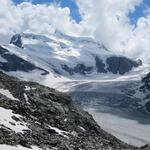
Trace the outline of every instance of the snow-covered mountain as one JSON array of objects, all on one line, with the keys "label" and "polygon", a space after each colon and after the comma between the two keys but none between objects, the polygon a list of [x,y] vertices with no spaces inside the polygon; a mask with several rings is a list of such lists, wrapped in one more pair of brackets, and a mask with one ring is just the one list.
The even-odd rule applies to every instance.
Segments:
[{"label": "snow-covered mountain", "polygon": [[94,79],[98,80],[105,77],[110,76],[112,79],[113,75],[114,77],[126,74],[142,65],[142,63],[140,60],[136,61],[126,57],[113,53],[107,49],[104,45],[97,42],[93,39],[88,37],[75,37],[64,34],[56,30],[53,34],[49,35],[39,35],[30,33],[26,33],[16,34],[10,38],[9,43],[7,37],[7,41],[0,45],[0,70],[1,70],[8,74],[19,78],[25,80],[35,81],[47,86],[54,87],[58,87],[58,83],[66,81],[78,80],[82,80],[86,79],[89,80]]},{"label": "snow-covered mountain", "polygon": [[[23,60],[19,60],[21,65],[24,60],[30,63],[22,66],[22,71],[31,71],[37,69],[41,71],[45,71],[44,74],[52,73],[61,75],[67,77],[87,76],[92,76],[96,74],[98,75],[102,73],[122,74],[122,75],[137,67],[141,65],[141,61],[135,61],[120,55],[117,55],[109,51],[104,45],[93,40],[95,39],[84,37],[74,37],[66,35],[57,31],[49,36],[39,35],[29,33],[15,34],[11,39],[10,44],[1,46],[1,57],[0,62],[1,60],[1,66],[5,66],[0,68],[5,71],[17,71],[15,70],[21,71],[21,68],[17,68],[13,69],[6,67],[6,62],[7,60],[7,65],[14,63],[16,63],[11,61],[9,56],[3,55],[4,49],[10,53],[17,56],[11,56],[16,57]],[[31,65],[31,64],[35,66],[34,69]],[[26,66],[27,65],[27,68],[23,68]],[[16,60],[17,58],[12,58]]]},{"label": "snow-covered mountain", "polygon": [[[66,91],[73,92],[79,91],[100,92],[100,89],[104,89],[101,83],[106,83],[110,86],[106,86],[107,90],[105,91],[112,91],[113,93],[117,93],[122,90],[121,86],[127,87],[126,82],[132,85],[133,82],[139,82],[136,87],[134,83],[134,90],[140,92],[138,89],[140,87],[141,81],[145,74],[149,72],[150,68],[149,65],[144,65],[141,60],[136,61],[131,59],[114,53],[110,51],[102,44],[97,42],[93,39],[88,37],[75,37],[67,35],[56,30],[54,33],[48,36],[44,35],[40,35],[29,33],[16,34],[10,39],[10,43],[0,46],[0,69],[11,75],[16,76],[24,80],[29,80],[38,82],[48,86],[51,86],[62,91]],[[136,98],[139,99],[141,98],[141,94],[136,94]],[[126,95],[129,90],[124,90]],[[113,82],[117,84],[110,83],[109,82]]]},{"label": "snow-covered mountain", "polygon": [[[114,53],[110,51],[102,44],[95,41],[94,39],[86,37],[73,37],[56,31],[56,32],[50,35],[40,35],[29,33],[23,33],[12,36],[9,43],[0,45],[0,69],[6,73],[14,76],[22,80],[36,81],[37,82],[47,86],[52,87],[64,92],[68,92],[76,102],[81,104],[83,107],[94,115],[96,120],[103,128],[127,143],[139,146],[149,143],[150,141],[149,133],[150,129],[148,125],[150,124],[149,107],[149,91],[147,87],[146,92],[143,87],[144,83],[148,87],[144,81],[148,81],[144,77],[150,70],[150,66],[142,63],[142,61],[138,60],[137,61]],[[118,122],[116,119],[115,125],[111,120],[112,116],[107,119],[102,117],[110,114],[117,116]],[[133,132],[129,130],[132,126],[137,126]],[[96,109],[96,113],[91,110],[92,109]],[[122,123],[120,118],[125,119]],[[97,113],[100,114],[95,116]],[[111,126],[106,126],[107,124]]]}]

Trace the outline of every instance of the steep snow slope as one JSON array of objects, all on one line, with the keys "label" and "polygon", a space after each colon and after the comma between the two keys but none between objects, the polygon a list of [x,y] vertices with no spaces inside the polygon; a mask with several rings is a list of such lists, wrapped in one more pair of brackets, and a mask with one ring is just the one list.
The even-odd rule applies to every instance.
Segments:
[{"label": "steep snow slope", "polygon": [[72,77],[88,75],[93,76],[93,74],[108,73],[110,72],[114,74],[124,74],[135,68],[142,64],[140,61],[135,61],[130,59],[113,53],[108,50],[104,45],[93,40],[95,39],[84,37],[74,37],[66,35],[57,31],[55,33],[48,36],[48,37],[43,35],[39,35],[28,33],[17,34],[12,37],[9,45],[5,45],[4,48],[8,49],[12,53],[32,63],[41,68],[50,72],[52,71],[58,74],[69,77],[74,76]]}]

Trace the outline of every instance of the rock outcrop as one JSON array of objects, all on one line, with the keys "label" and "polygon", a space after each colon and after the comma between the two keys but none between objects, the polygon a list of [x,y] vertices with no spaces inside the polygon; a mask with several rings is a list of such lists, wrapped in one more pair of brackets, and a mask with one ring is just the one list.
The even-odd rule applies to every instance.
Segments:
[{"label": "rock outcrop", "polygon": [[32,71],[36,69],[42,72],[43,75],[50,73],[49,72],[41,68],[36,66],[30,62],[29,62],[26,60],[25,60],[14,54],[13,54],[10,52],[5,48],[1,46],[0,47],[0,69],[7,72],[14,71],[22,71],[27,72]]},{"label": "rock outcrop", "polygon": [[21,37],[21,35],[19,34],[15,34],[11,39],[10,44],[13,44],[20,48],[23,48],[23,43]]},{"label": "rock outcrop", "polygon": [[117,73],[122,75],[126,73],[127,72],[128,72],[133,68],[135,68],[139,66],[140,64],[137,62],[125,57],[110,57],[109,59],[108,57],[106,61],[108,65],[108,70],[114,74],[118,74]]}]

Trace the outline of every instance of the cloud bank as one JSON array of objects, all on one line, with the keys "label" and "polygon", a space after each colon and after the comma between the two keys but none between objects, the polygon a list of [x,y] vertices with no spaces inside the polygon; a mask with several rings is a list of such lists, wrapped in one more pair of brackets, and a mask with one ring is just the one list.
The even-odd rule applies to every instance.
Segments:
[{"label": "cloud bank", "polygon": [[61,8],[60,5],[54,3],[49,5],[45,4],[41,4],[35,5],[29,2],[25,2],[15,6],[11,0],[0,0],[0,7],[1,5],[0,14],[0,24],[1,26],[0,31],[0,35],[3,36],[17,32],[34,32],[40,34],[51,34],[56,29],[57,29],[65,33],[77,36],[92,36],[98,41],[104,44],[109,49],[117,53],[123,54],[130,57],[135,58],[139,58],[143,59],[148,62],[150,62],[150,56],[148,57],[150,50],[150,8],[144,17],[140,17],[137,21],[137,25],[131,25],[128,15],[130,12],[134,12],[135,8],[143,2],[143,0],[112,0],[76,0],[77,6],[78,4],[80,14],[82,18],[81,22],[78,23],[70,17],[70,9],[66,7],[67,8]]}]

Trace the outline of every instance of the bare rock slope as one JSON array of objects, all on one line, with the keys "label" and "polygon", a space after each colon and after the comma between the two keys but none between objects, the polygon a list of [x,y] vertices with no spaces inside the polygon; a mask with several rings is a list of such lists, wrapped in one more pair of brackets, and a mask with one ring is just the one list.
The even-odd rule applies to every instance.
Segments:
[{"label": "bare rock slope", "polygon": [[25,147],[29,149],[33,146],[39,147],[41,149],[45,150],[49,149],[51,150],[55,149],[60,150],[105,150],[109,149],[116,150],[125,150],[123,149],[132,150],[136,150],[137,148],[126,144],[109,134],[104,131],[99,127],[90,114],[82,110],[73,104],[70,97],[53,89],[48,88],[32,82],[23,82],[16,79],[8,76],[0,72],[0,145],[20,146]]}]

